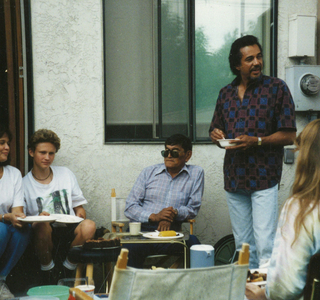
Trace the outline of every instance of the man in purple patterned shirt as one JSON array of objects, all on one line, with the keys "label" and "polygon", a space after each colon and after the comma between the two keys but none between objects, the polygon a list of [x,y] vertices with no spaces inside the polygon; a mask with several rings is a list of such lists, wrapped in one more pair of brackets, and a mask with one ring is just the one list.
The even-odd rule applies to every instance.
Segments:
[{"label": "man in purple patterned shirt", "polygon": [[218,139],[235,139],[236,146],[227,146],[224,161],[224,185],[237,250],[244,242],[250,244],[250,268],[255,268],[267,263],[271,257],[278,216],[278,190],[281,177],[282,168],[283,146],[292,144],[296,135],[294,104],[290,91],[285,82],[280,79],[267,76],[262,74],[263,62],[262,48],[256,37],[248,35],[238,39],[232,44],[229,56],[229,62],[231,70],[236,76],[235,80],[220,90],[215,110],[209,131],[212,142],[220,146]]}]

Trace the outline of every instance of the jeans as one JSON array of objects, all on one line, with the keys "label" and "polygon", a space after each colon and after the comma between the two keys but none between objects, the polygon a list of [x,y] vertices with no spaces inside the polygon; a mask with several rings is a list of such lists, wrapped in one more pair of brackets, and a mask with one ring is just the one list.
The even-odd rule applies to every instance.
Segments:
[{"label": "jeans", "polygon": [[16,264],[24,252],[30,240],[31,228],[30,224],[20,229],[15,228],[12,224],[0,223],[0,277],[5,277],[9,274],[12,269]]},{"label": "jeans", "polygon": [[269,262],[272,252],[275,235],[276,231],[278,215],[278,185],[268,189],[256,191],[244,190],[238,190],[235,192],[226,192],[227,200],[236,247],[237,251],[241,249],[242,243],[248,243],[250,246],[250,251],[249,268],[258,268],[262,265]]}]

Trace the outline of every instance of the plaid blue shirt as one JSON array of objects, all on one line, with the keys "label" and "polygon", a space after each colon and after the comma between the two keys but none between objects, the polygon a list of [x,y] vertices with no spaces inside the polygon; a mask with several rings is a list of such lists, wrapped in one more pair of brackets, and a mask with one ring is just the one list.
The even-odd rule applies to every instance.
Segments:
[{"label": "plaid blue shirt", "polygon": [[172,179],[166,168],[164,163],[146,167],[140,174],[135,183],[126,201],[125,215],[132,221],[138,221],[143,223],[147,223],[151,214],[158,213],[163,209],[171,206],[179,211],[176,221],[181,221],[195,217],[200,209],[204,186],[204,172],[201,167],[192,165],[185,165],[181,170],[179,174]]},{"label": "plaid blue shirt", "polygon": [[[285,82],[277,78],[262,75],[256,82],[248,87],[241,102],[238,96],[238,87],[239,83],[236,79],[230,84],[221,89],[217,101],[215,110],[209,131],[210,133],[215,127],[226,133],[226,139],[233,139],[241,135],[255,136],[258,137],[268,136],[278,131],[285,130],[296,131],[294,104],[290,91]],[[282,170],[283,146],[262,146],[260,147],[255,147],[245,150],[226,150],[224,162],[224,176],[225,190],[231,192],[241,189],[252,190],[261,190],[271,188],[280,182]]]}]

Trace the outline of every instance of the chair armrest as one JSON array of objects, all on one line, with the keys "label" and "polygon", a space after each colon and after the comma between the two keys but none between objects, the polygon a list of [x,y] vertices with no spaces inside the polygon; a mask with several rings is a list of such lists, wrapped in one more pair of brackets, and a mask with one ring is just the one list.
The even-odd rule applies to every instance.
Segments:
[{"label": "chair armrest", "polygon": [[115,221],[113,221],[111,222],[112,228],[112,232],[117,232],[117,228],[119,228],[119,231],[122,232],[123,232],[123,228],[125,225],[124,223]]},{"label": "chair armrest", "polygon": [[184,222],[188,222],[190,225],[190,230],[189,231],[190,235],[193,235],[195,219],[189,219]]}]

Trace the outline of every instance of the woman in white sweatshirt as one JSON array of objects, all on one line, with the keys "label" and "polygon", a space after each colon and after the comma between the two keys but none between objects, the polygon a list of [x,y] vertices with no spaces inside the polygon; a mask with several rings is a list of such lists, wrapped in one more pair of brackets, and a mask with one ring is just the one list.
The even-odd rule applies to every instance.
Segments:
[{"label": "woman in white sweatshirt", "polygon": [[7,129],[2,125],[0,125],[0,300],[5,299],[10,299],[14,297],[5,282],[7,276],[18,261],[28,244],[31,230],[30,226],[18,220],[18,217],[25,218],[24,209],[24,193],[22,183],[22,177],[19,170],[9,165],[9,159],[11,135],[8,129]]}]

